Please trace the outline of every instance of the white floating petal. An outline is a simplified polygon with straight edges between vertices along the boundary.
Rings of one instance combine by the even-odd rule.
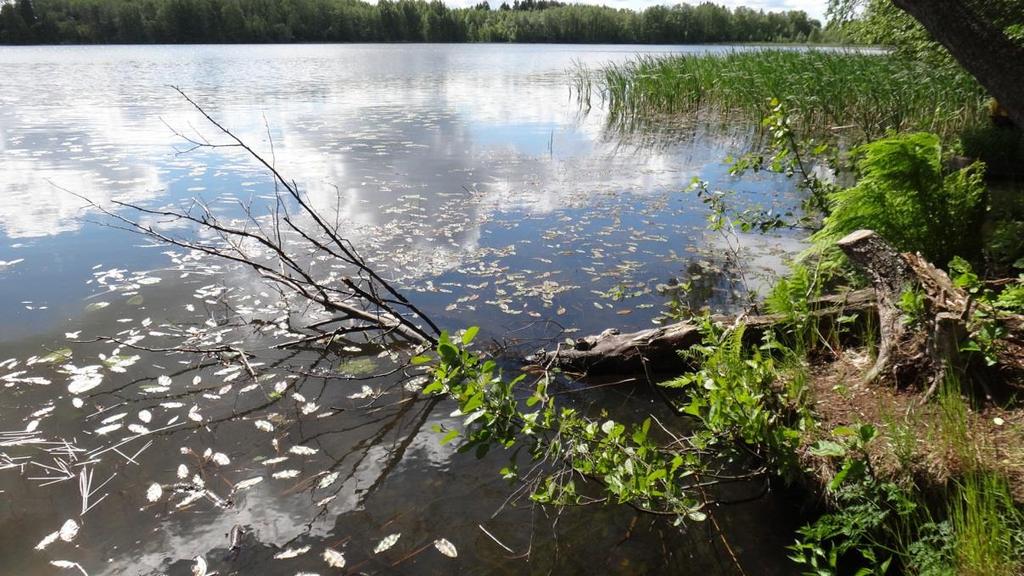
[[[318,488],[322,489],[327,487],[334,483],[338,478],[340,473],[336,472],[332,472],[322,477],[318,484]]]
[[[35,547],[36,550],[42,550],[54,542],[58,539],[60,535],[60,531],[54,531],[43,538]]]
[[[122,427],[122,423],[116,423],[104,426],[95,430],[95,433],[99,435],[105,435],[109,433],[117,430]]]

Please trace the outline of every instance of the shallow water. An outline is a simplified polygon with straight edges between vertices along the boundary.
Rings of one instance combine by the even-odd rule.
[[[155,207],[200,197],[219,213],[237,215],[244,204],[263,211],[274,188],[269,176],[236,148],[194,150],[181,138],[223,140],[169,85],[178,86],[299,184],[319,209],[336,218],[357,246],[447,329],[482,325],[482,336],[528,348],[574,333],[647,327],[663,311],[667,298],[655,288],[673,278],[694,281],[690,303],[728,309],[746,289],[725,261],[722,240],[704,231],[705,208],[686,188],[694,176],[737,192],[737,200],[785,209],[797,200],[789,182],[774,176],[731,178],[720,160],[743,149],[750,127],[700,124],[661,127],[671,138],[652,139],[607,130],[600,108],[581,115],[566,72],[579,62],[592,67],[641,53],[729,49],[724,47],[432,45],[296,46],[0,47],[0,230],[0,431],[31,430],[0,436],[0,553],[6,574],[51,574],[50,560],[74,561],[90,574],[190,574],[196,555],[222,573],[332,573],[321,557],[325,546],[344,552],[350,570],[383,573],[735,573],[734,562],[710,527],[684,529],[617,507],[559,511],[508,499],[514,488],[497,476],[509,455],[492,452],[480,460],[441,444],[433,426],[458,424],[449,404],[424,401],[392,377],[367,381],[302,376],[313,367],[359,375],[388,365],[374,350],[352,351],[346,359],[267,351],[265,337],[225,323],[238,313],[273,320],[277,297],[245,274],[108,226],[72,192],[101,203],[117,200]],[[792,511],[780,500],[769,498],[715,512],[747,573],[791,573],[780,546],[790,543]],[[208,340],[238,338],[260,354],[259,383],[210,359],[141,351],[109,343],[74,343],[105,334],[159,349],[188,327]],[[605,387],[569,396],[583,408],[595,404],[626,420],[659,408],[642,388]],[[181,506],[182,495],[146,500],[151,484],[174,485],[180,465],[222,497],[244,479],[263,478],[220,507],[211,497]],[[749,285],[797,245],[793,240],[743,239]],[[32,549],[71,517],[82,526],[76,538]],[[88,366],[103,380],[92,388],[68,372]],[[456,545],[458,558],[444,557],[430,544],[441,537]],[[227,554],[233,526],[247,530],[236,554]],[[372,553],[382,537],[402,534],[388,551]],[[111,371],[113,353],[139,358]],[[93,478],[87,499],[79,482],[83,472]],[[202,457],[206,450],[224,455],[220,463]]]

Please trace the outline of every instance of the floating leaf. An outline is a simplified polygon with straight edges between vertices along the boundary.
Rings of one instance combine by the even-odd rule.
[[[211,460],[215,463],[220,466],[226,466],[230,464],[230,458],[221,452],[213,453]]]
[[[298,455],[311,455],[315,454],[319,451],[316,449],[304,446],[292,446],[289,450],[290,453]]]
[[[72,358],[72,350],[69,348],[61,348],[50,353],[38,359],[38,362],[43,363],[49,363],[51,364],[67,362]]]
[[[257,429],[264,432],[273,432],[274,428],[273,424],[268,421],[264,420],[258,420],[253,423]]]
[[[147,490],[146,495],[147,501],[151,502],[155,502],[159,500],[162,496],[163,492],[161,485],[157,483],[152,483]]]
[[[299,475],[300,471],[294,469],[284,470],[272,474],[273,479],[286,479],[293,478]]]
[[[261,476],[244,480],[237,483],[234,487],[235,492],[247,489],[258,484],[263,481],[263,477]]]
[[[192,567],[192,572],[193,576],[207,576],[208,566],[206,561],[203,556],[197,556],[193,558],[194,563]]]
[[[450,558],[457,558],[457,549],[451,542],[443,538],[441,538],[434,541],[435,548],[442,554]]]
[[[60,539],[66,542],[71,542],[78,534],[80,527],[74,520],[68,518],[62,526],[59,532]]]
[[[323,555],[323,557],[328,566],[335,568],[344,568],[346,561],[344,555],[339,551],[329,548],[325,548]]]
[[[298,548],[288,548],[283,551],[276,554],[274,556],[275,559],[288,559],[296,557],[300,555],[304,554],[310,550],[311,546],[306,546]]]
[[[395,545],[401,535],[400,533],[396,533],[387,536],[381,540],[373,550],[374,554],[379,554],[386,551]]]
[[[339,472],[333,472],[326,475],[319,481],[318,486],[319,490],[327,487],[334,483],[339,477]]]

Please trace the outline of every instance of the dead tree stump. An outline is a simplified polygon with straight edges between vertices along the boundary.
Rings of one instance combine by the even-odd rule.
[[[951,368],[960,365],[960,344],[967,336],[966,320],[969,310],[970,300],[966,292],[954,285],[946,273],[925,260],[920,254],[901,253],[875,232],[868,230],[858,230],[839,240],[838,246],[852,263],[866,275],[874,287],[879,325],[879,346],[875,363],[865,376],[867,382],[886,380],[898,386],[918,385],[927,387],[925,400],[932,394]],[[915,294],[923,305],[917,315],[900,304],[907,293]]]

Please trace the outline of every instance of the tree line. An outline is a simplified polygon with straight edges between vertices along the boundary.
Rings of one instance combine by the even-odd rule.
[[[469,8],[449,8],[439,0],[381,0],[376,4],[353,0],[0,0],[0,43],[9,44],[354,42],[530,42],[609,43],[810,42],[822,40],[822,25],[802,11],[768,12],[741,7],[733,9],[711,3],[651,7],[639,12],[602,6],[566,4],[553,0],[516,0],[493,9],[486,1]]]

